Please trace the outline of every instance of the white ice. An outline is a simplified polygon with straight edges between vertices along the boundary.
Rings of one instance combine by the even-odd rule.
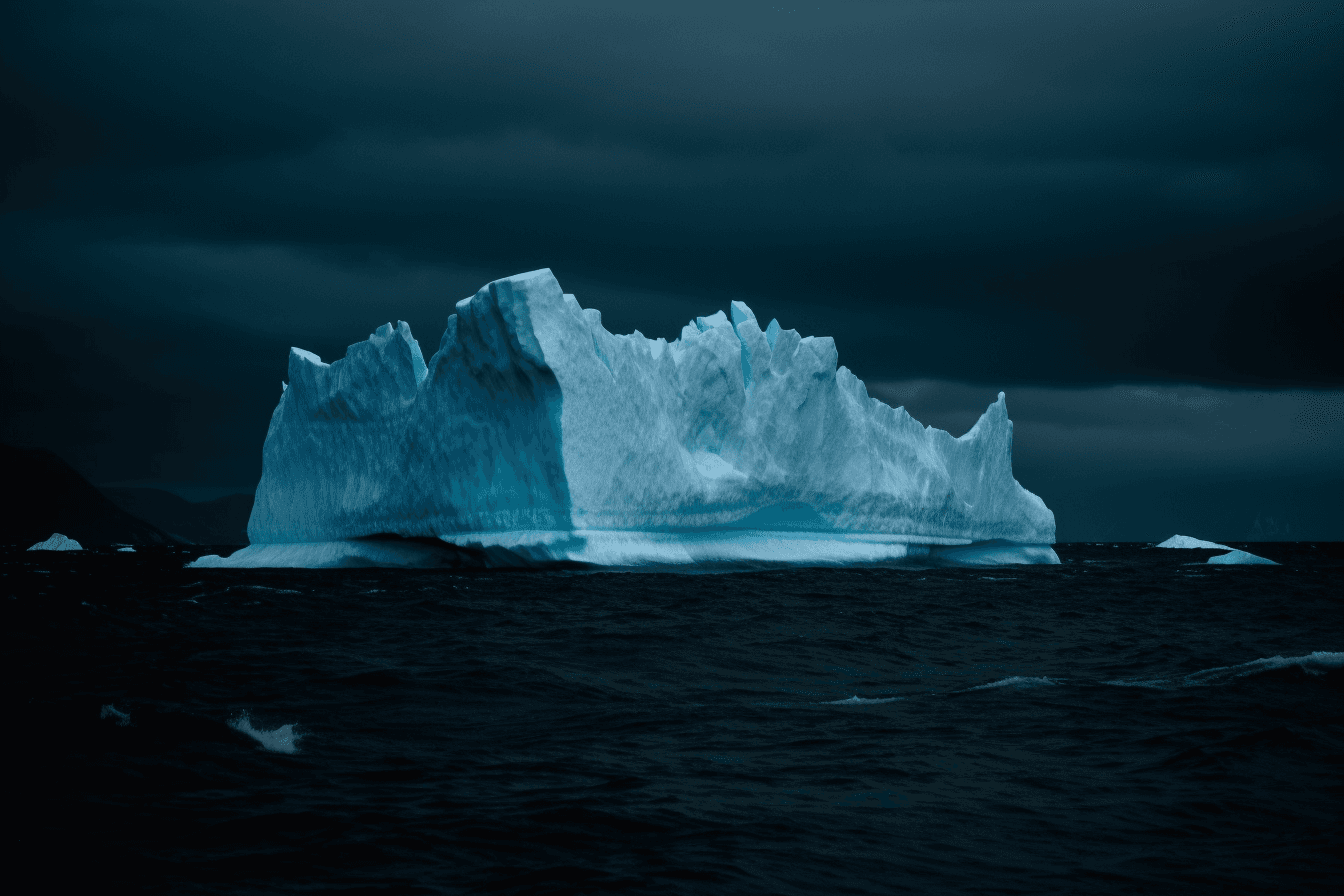
[[[1212,556],[1205,562],[1209,564],[1224,565],[1279,565],[1274,561],[1245,551],[1233,549],[1228,553]]]
[[[571,561],[602,566],[682,566],[715,563],[881,564],[922,557],[948,563],[1056,562],[1054,514],[1011,475],[1012,428],[1002,393],[968,433],[957,439],[869,396],[862,382],[838,362],[833,339],[801,336],[773,321],[763,331],[745,303],[690,322],[675,341],[608,333],[597,310],[582,308],[545,269],[495,281],[457,305],[436,352],[427,364],[406,323],[386,324],[331,365],[297,348],[263,448],[263,474],[247,531],[252,545],[227,558],[202,557],[199,566],[443,565],[471,557],[502,565]],[[412,541],[366,540],[366,536],[401,536]]]
[[[1205,562],[1217,565],[1279,565],[1274,561],[1221,544],[1202,540],[1182,535],[1175,535],[1155,546],[1161,548],[1190,549],[1213,549],[1227,551],[1228,553],[1212,556]]]
[[[31,546],[26,550],[53,551],[78,551],[83,549],[79,542],[59,533],[55,533],[47,539]]]
[[[1156,546],[1160,548],[1189,549],[1216,549],[1229,551],[1233,549],[1226,545],[1206,541],[1183,535],[1174,535]]]

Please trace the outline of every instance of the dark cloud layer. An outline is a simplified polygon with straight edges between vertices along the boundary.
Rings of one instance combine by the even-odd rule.
[[[686,319],[738,298],[800,330],[837,336],[843,362],[871,381],[935,380],[1076,392],[1138,382],[1155,388],[1330,389],[1344,385],[1344,300],[1344,11],[1327,2],[1026,3],[857,0],[796,8],[753,2],[619,3],[57,0],[0,10],[0,154],[6,194],[0,212],[0,298],[6,313],[4,439],[62,450],[102,479],[241,484],[254,480],[260,439],[290,343],[333,357],[385,319],[406,318],[432,346],[453,303],[491,278],[547,265],[615,330],[672,336]]]

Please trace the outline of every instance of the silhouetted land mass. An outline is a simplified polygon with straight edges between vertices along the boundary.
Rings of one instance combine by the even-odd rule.
[[[6,511],[0,518],[0,542],[28,546],[58,532],[85,544],[173,544],[177,539],[117,506],[68,464],[50,451],[0,445],[0,460],[6,473],[5,492]]]
[[[150,523],[181,540],[196,544],[223,545],[249,545],[246,530],[254,499],[252,495],[237,494],[203,502],[190,502],[171,492],[153,488],[101,488],[102,493],[122,510]]]

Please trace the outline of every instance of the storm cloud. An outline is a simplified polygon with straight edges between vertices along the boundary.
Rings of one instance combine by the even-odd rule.
[[[155,481],[242,488],[255,481],[262,437],[291,343],[334,357],[385,320],[405,319],[432,346],[453,303],[492,278],[546,266],[614,331],[673,336],[687,319],[739,300],[804,332],[836,336],[843,362],[870,383],[939,382],[944,389],[1008,390],[1016,419],[1025,388],[1079,398],[1115,388],[1331,395],[1344,384],[1337,334],[1344,331],[1344,16],[1337,4],[1181,3],[847,2],[795,7],[766,3],[122,2],[11,3],[0,16],[4,200],[0,222],[0,297],[6,312],[3,439],[54,448],[100,481]],[[1158,479],[1185,463],[1176,449],[1135,454]],[[1019,423],[1019,465],[1035,456]],[[1075,453],[1108,449],[1060,437]]]

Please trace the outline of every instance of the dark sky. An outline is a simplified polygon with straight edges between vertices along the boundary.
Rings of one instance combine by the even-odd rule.
[[[334,358],[385,320],[406,319],[431,351],[455,302],[491,279],[546,266],[614,331],[673,337],[685,321],[738,299],[804,333],[836,336],[841,359],[881,397],[959,435],[1002,388],[1017,426],[1017,477],[1057,511],[1061,539],[1158,540],[1178,530],[1206,538],[1344,538],[1344,8],[1338,2],[845,2],[794,6],[749,2],[285,2],[281,0],[47,0],[0,9],[0,313],[4,313],[0,440],[54,449],[97,483],[162,484],[192,498],[252,488],[290,344]]]

